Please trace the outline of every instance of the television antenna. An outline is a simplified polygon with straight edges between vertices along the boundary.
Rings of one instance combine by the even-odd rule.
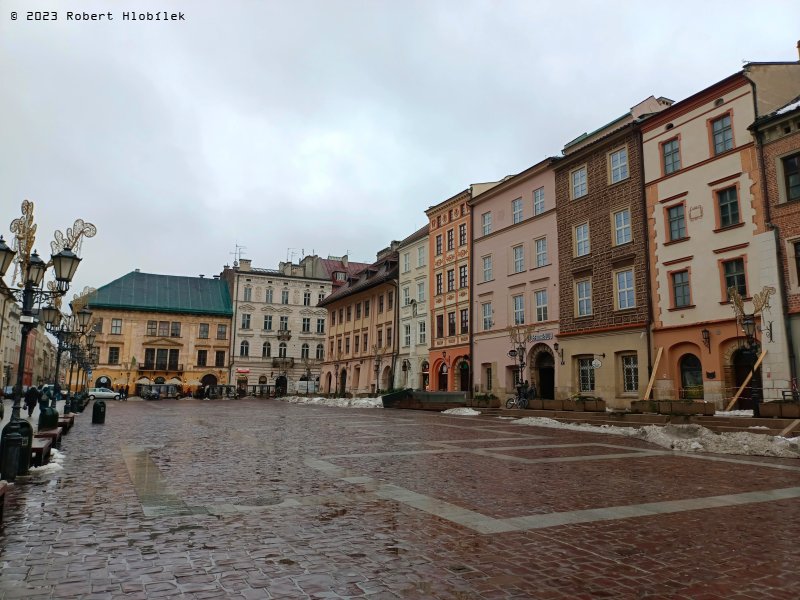
[[[248,248],[238,244],[238,241],[235,245],[235,251],[228,254],[234,255],[234,267],[238,266],[242,256],[243,252],[242,251]]]

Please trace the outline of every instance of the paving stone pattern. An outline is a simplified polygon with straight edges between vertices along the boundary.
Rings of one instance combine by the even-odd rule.
[[[20,479],[8,496],[5,525],[0,530],[0,598],[242,598],[570,599],[797,599],[800,593],[800,461],[672,453],[637,440],[597,434],[520,426],[489,417],[458,417],[432,413],[315,407],[249,399],[233,401],[108,402],[106,424],[91,425],[90,406],[63,441],[64,470]]]

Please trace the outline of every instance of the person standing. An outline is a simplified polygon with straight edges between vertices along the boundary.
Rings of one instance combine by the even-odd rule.
[[[25,403],[28,413],[28,418],[32,417],[32,413],[38,402],[38,390],[33,386],[29,386],[25,393],[24,398]]]

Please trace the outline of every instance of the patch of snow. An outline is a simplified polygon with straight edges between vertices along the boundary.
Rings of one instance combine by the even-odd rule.
[[[482,414],[480,412],[468,407],[458,407],[456,408],[449,409],[442,411],[443,414],[458,415],[473,416]]]
[[[518,417],[504,416],[498,416],[495,418],[505,420],[516,420],[517,418]]]
[[[50,454],[50,461],[45,465],[38,467],[30,467],[29,472],[33,475],[48,475],[63,470],[64,453],[63,453],[56,449],[51,449]]]
[[[597,426],[586,424],[562,423],[549,418],[527,417],[512,422],[516,424],[625,436],[643,440],[668,449],[683,452],[700,452],[792,458],[800,458],[800,437],[789,438],[744,432],[726,432],[718,434],[699,425],[675,425],[669,424],[664,426],[650,425],[641,427]]]
[[[788,105],[787,105],[776,111],[776,115],[780,115],[785,114],[794,110],[800,107],[800,100],[798,100]]]
[[[765,426],[749,426],[748,429],[769,429],[769,427]]]
[[[354,398],[330,398],[314,397],[286,396],[279,399],[288,403],[345,408],[383,408],[382,397]]]
[[[731,411],[716,411],[714,416],[730,417],[730,416],[753,417],[753,410],[733,410]]]

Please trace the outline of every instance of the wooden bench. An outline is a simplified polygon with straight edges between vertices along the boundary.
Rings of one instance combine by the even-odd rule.
[[[3,516],[5,500],[5,495],[7,487],[7,483],[4,481],[0,481],[0,525],[3,520]]]
[[[51,440],[52,446],[54,448],[60,449],[61,445],[61,440],[63,432],[63,427],[56,427],[56,428],[44,430],[40,430],[37,434],[35,434],[34,438],[47,438]]]
[[[74,415],[70,414],[71,415],[64,415],[60,416],[58,422],[58,426],[63,428],[65,434],[69,432],[74,423]]]
[[[31,449],[31,462],[32,466],[42,466],[48,463],[50,458],[50,453],[52,442],[49,438],[37,437],[33,439]]]

